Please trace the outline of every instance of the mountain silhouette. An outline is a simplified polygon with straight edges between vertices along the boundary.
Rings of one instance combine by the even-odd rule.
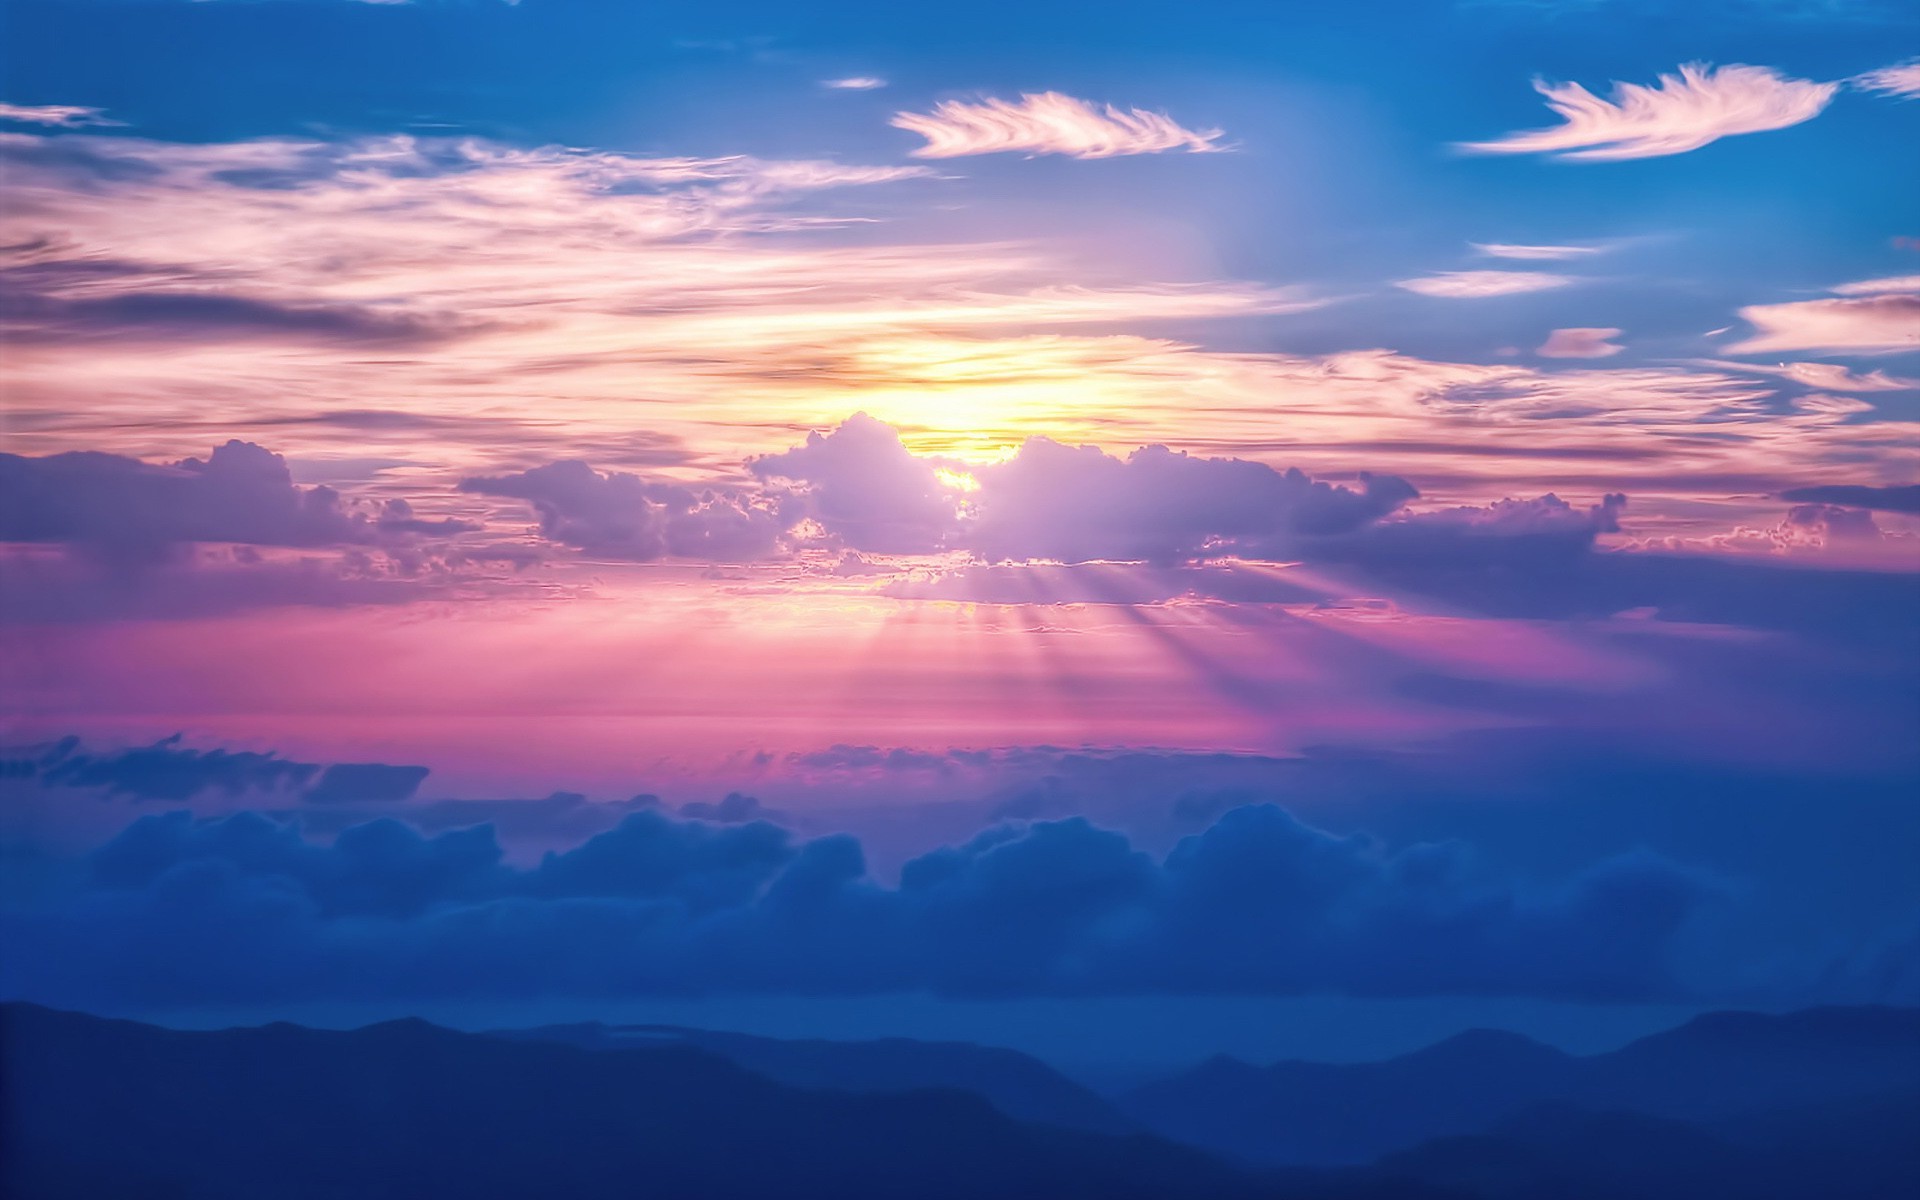
[[[1220,1058],[1178,1075],[1141,1086],[1119,1098],[1119,1107],[1156,1133],[1242,1161],[1273,1164],[1361,1164],[1433,1139],[1477,1134],[1530,1109],[1555,1104],[1589,1112],[1614,1112],[1699,1122],[1764,1111],[1837,1102],[1920,1087],[1920,1010],[1864,1007],[1814,1009],[1784,1015],[1732,1012],[1709,1014],[1604,1055],[1574,1057],[1511,1033],[1474,1030],[1397,1059],[1357,1064],[1282,1062],[1265,1068]]]
[[[1271,1198],[1275,1200],[1394,1200],[1451,1195],[1414,1182],[1243,1170],[1148,1135],[1111,1136],[1016,1122],[978,1097],[952,1089],[873,1094],[799,1090],[761,1078],[707,1051],[674,1044],[612,1050],[458,1033],[410,1019],[343,1032],[279,1025],[212,1032],[183,1032],[8,1003],[0,1008],[5,1097],[0,1193],[23,1200],[338,1200],[452,1200],[783,1197],[972,1197]]]
[[[969,1044],[896,1038],[855,1041],[815,1039],[788,1040],[664,1025],[615,1025],[584,1023],[492,1032],[491,1036],[556,1041],[597,1050],[669,1045],[688,1046],[717,1055],[753,1073],[793,1087],[855,1093],[894,1092],[934,1088],[956,1089],[975,1093],[1015,1120],[1109,1134],[1139,1133],[1140,1126],[1100,1096],[1038,1060],[1014,1050]]]

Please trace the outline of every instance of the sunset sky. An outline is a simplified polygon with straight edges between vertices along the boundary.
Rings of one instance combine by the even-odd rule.
[[[7,994],[127,1014],[668,1011],[772,1030],[860,1028],[989,1037],[1092,1058],[1089,1029],[1161,1036],[1161,1053],[1363,1053],[1490,1021],[1589,1046],[1707,1006],[1920,998],[1920,63],[1920,12],[1891,0],[1362,0],[1346,4],[629,3],[612,0],[10,0],[0,39],[0,432],[0,853],[17,866],[0,917],[23,950],[0,973]]]

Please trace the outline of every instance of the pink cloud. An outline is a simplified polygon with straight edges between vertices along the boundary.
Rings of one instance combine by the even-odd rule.
[[[1477,298],[1534,292],[1567,286],[1574,282],[1572,278],[1551,273],[1491,270],[1440,272],[1423,277],[1397,281],[1394,286],[1426,296],[1442,298]]]
[[[1898,64],[1866,72],[1854,78],[1851,82],[1863,89],[1905,98],[1920,98],[1920,57]]]
[[[1624,347],[1610,340],[1619,336],[1621,330],[1617,328],[1570,327],[1555,329],[1537,352],[1541,357],[1587,359],[1609,357],[1620,352]]]
[[[1513,133],[1492,141],[1461,144],[1462,149],[1479,153],[1550,153],[1567,160],[1600,161],[1662,156],[1692,151],[1724,137],[1786,128],[1810,120],[1828,105],[1841,85],[1789,78],[1769,68],[1733,64],[1720,68],[1688,63],[1675,74],[1663,74],[1657,87],[1618,82],[1611,102],[1596,96],[1578,83],[1555,84],[1541,80],[1534,85],[1564,122],[1556,127]]]
[[[1030,155],[1057,154],[1086,159],[1184,150],[1195,153],[1217,151],[1222,130],[1188,130],[1163,112],[1102,106],[1056,92],[1023,95],[1018,102],[990,99],[977,102],[945,101],[929,113],[899,112],[892,118],[891,125],[923,136],[928,144],[911,152],[918,158],[944,158],[1005,152],[1024,152]]]

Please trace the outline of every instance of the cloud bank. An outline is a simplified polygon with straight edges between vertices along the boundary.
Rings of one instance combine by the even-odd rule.
[[[527,869],[509,865],[487,825],[425,836],[392,819],[351,826],[326,846],[252,812],[203,823],[182,812],[139,819],[91,854],[75,876],[0,914],[9,952],[2,973],[7,995],[72,1006],[315,1000],[740,993],[875,994],[914,991],[977,997],[1119,994],[1280,994],[1315,991],[1377,996],[1471,994],[1613,999],[1672,996],[1671,941],[1713,892],[1699,876],[1643,853],[1618,857],[1530,886],[1489,871],[1460,843],[1390,846],[1315,830],[1274,806],[1236,808],[1159,859],[1083,819],[1003,825],[909,861],[892,887],[869,875],[861,843],[843,834],[803,841],[765,819],[719,824],[644,811]]]

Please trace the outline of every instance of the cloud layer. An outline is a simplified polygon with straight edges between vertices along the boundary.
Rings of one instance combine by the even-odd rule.
[[[66,1005],[283,1001],[733,993],[878,994],[916,991],[951,996],[1282,993],[1531,995],[1585,1000],[1672,996],[1670,942],[1712,892],[1698,876],[1645,854],[1617,858],[1529,887],[1486,870],[1461,844],[1386,845],[1317,831],[1273,806],[1240,807],[1159,859],[1083,819],[1001,826],[907,862],[895,887],[869,876],[861,843],[843,834],[804,841],[763,819],[723,825],[642,812],[527,869],[508,865],[488,826],[424,836],[391,819],[350,827],[326,846],[252,812],[204,823],[179,813],[140,819],[91,854],[78,877],[0,915],[9,950],[3,971],[6,994]]]

